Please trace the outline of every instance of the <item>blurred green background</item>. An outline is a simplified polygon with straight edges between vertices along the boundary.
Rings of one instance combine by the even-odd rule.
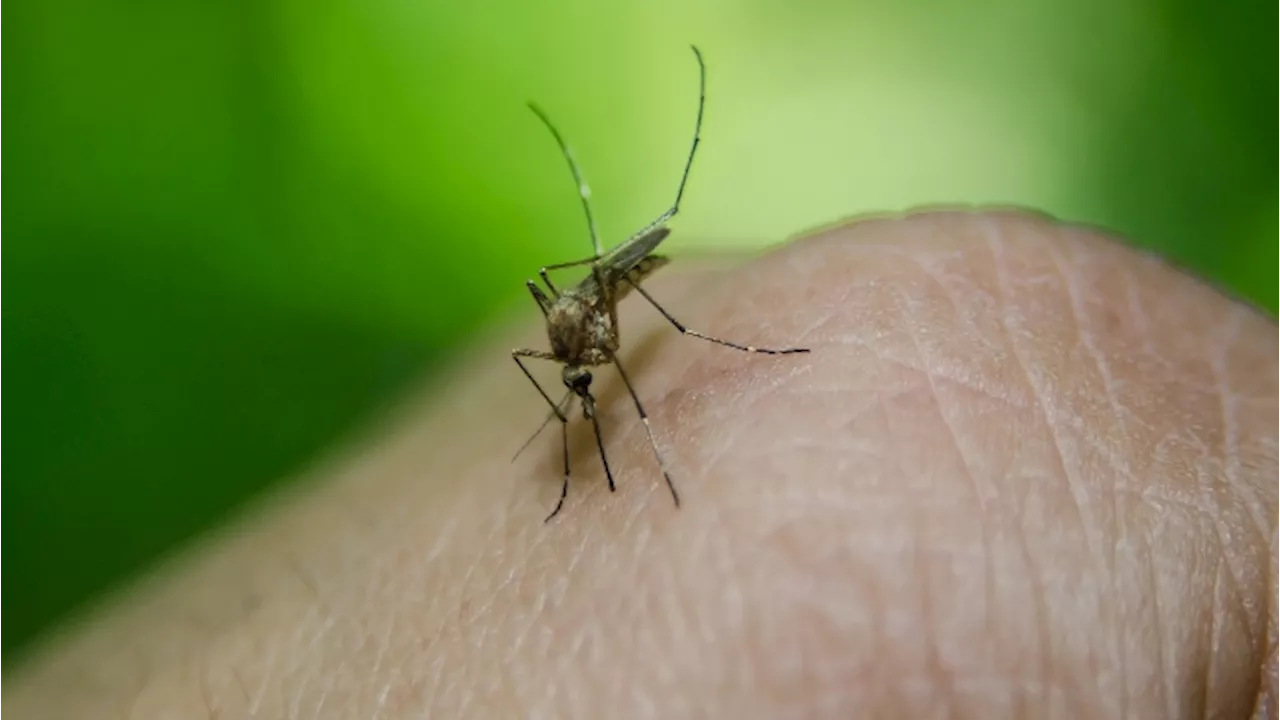
[[[11,463],[4,491],[3,654],[6,666],[41,630],[131,577],[338,441],[503,310],[528,301],[522,283],[540,264],[580,257],[589,247],[572,182],[552,140],[523,104],[536,98],[571,140],[593,188],[605,241],[614,243],[668,204],[686,151],[696,104],[697,70],[687,44],[698,42],[710,68],[705,138],[670,248],[757,247],[854,213],[951,202],[1017,203],[1112,228],[1275,312],[1277,296],[1276,82],[1270,3],[1166,0],[711,1],[592,2],[337,0],[29,0],[10,5],[3,46],[9,214],[2,332],[11,379],[4,435]]]

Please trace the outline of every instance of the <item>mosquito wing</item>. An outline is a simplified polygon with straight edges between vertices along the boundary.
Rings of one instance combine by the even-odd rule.
[[[630,293],[634,285],[639,283],[656,271],[670,262],[668,257],[660,255],[650,255],[638,262],[630,271],[627,276],[629,282],[619,283],[613,293],[613,302],[619,302]]]
[[[631,290],[630,283],[623,282],[625,278],[638,282],[669,262],[668,258],[651,253],[670,233],[667,228],[658,228],[632,238],[612,249],[598,260],[599,276],[594,272],[586,276],[574,291],[589,298],[611,296],[617,301]],[[600,281],[604,282],[605,288],[600,288]]]
[[[608,251],[598,262],[607,282],[617,283],[638,264],[652,253],[665,238],[670,234],[670,230],[664,227],[659,227],[631,238]]]

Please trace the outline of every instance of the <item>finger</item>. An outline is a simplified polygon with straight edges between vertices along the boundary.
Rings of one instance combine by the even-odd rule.
[[[355,717],[374,713],[613,715],[639,714],[914,716],[943,710],[976,715],[1160,716],[1247,713],[1274,678],[1261,670],[1276,641],[1265,569],[1275,565],[1276,326],[1171,270],[1085,233],[1019,217],[944,214],[837,228],[729,273],[655,279],[645,286],[688,326],[745,344],[813,346],[811,356],[758,357],[682,337],[634,296],[622,310],[623,354],[685,503],[674,510],[620,385],[601,380],[600,404],[620,490],[607,493],[581,422],[573,439],[577,471],[565,510],[551,527],[540,522],[559,490],[558,451],[551,437],[512,467],[508,452],[540,418],[539,399],[495,346],[437,385],[399,428],[322,475],[320,489],[276,507],[55,649],[20,679],[28,700],[82,676],[131,678],[87,699],[61,694],[56,700],[91,710],[105,699],[142,708],[201,701],[226,713],[285,710]]]

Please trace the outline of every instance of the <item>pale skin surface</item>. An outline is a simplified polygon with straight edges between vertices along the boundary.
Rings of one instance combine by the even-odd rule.
[[[530,327],[482,346],[371,439],[95,614],[5,678],[3,703],[11,718],[796,717],[1276,717],[1277,325],[1270,319],[1163,265],[1086,231],[1027,216],[931,214],[829,230],[732,269],[677,262],[646,285],[691,328],[757,345],[812,347],[810,356],[754,357],[679,335],[634,293],[621,307],[623,358],[650,412],[684,505],[675,510],[625,392],[609,368],[597,373],[597,394],[619,492],[608,494],[588,424],[573,413],[574,478],[563,514],[544,526],[560,485],[558,428],[553,426],[513,465],[509,457],[543,417],[547,407],[507,357],[512,346],[543,347],[546,339]],[[535,370],[554,382],[556,367]]]

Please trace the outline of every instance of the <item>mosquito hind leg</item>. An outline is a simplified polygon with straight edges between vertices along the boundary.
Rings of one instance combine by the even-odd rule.
[[[705,340],[717,344],[744,352],[774,355],[806,353],[811,351],[807,348],[791,348],[773,349],[740,344],[711,336],[688,328],[670,314],[645,290],[637,283],[632,282],[628,279],[629,283],[682,334]]]
[[[554,354],[548,352],[528,349],[518,349],[512,349],[512,357],[521,370],[542,396],[562,423],[567,423],[567,417],[550,397],[529,371],[521,360],[522,357],[554,361],[560,361]]]

